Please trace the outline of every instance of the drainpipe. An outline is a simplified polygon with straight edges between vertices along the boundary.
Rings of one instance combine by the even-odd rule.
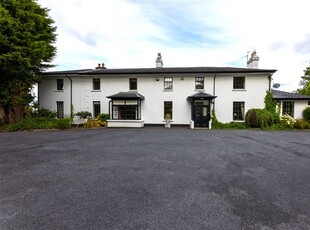
[[[72,80],[66,73],[66,77],[70,80],[70,117],[73,118],[73,98],[72,93],[73,95],[72,90]]]
[[[268,78],[269,80],[269,92],[271,92],[271,87],[272,75],[274,74],[270,74]]]
[[[215,97],[216,88],[215,84],[217,75],[217,73],[215,73],[213,80],[213,94]],[[213,108],[215,111],[215,98],[213,104]]]

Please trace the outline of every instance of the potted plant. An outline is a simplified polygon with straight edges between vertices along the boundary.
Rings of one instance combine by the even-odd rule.
[[[170,128],[171,126],[171,118],[170,114],[166,114],[165,117],[165,128]]]

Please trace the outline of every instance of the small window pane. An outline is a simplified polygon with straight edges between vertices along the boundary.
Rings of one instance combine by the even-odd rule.
[[[93,90],[100,90],[100,78],[94,78],[93,81]]]
[[[129,89],[132,90],[137,90],[137,78],[130,78],[129,81]]]
[[[245,89],[245,77],[234,77],[233,80],[233,89]]]
[[[294,117],[294,102],[290,101],[285,101],[287,102],[283,102],[283,109],[282,113],[283,115],[287,114],[291,116],[292,117]]]
[[[204,89],[204,77],[196,77],[195,80],[195,89]]]
[[[233,102],[233,120],[244,120],[244,102]]]
[[[57,90],[63,90],[63,79],[57,79]]]
[[[164,78],[164,89],[167,90],[172,90],[173,88],[173,78],[171,77],[168,77]]]
[[[164,119],[166,118],[167,114],[170,115],[170,119],[173,119],[173,106],[172,108],[173,102],[171,101],[165,101],[164,104]]]

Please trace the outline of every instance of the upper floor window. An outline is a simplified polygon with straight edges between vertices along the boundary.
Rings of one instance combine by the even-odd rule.
[[[63,90],[64,86],[64,84],[63,79],[57,79],[57,90]]]
[[[196,77],[195,80],[195,89],[204,89],[204,77]]]
[[[172,90],[173,88],[173,78],[171,77],[165,77],[164,80],[164,90]]]
[[[100,78],[93,78],[93,90],[100,90]]]
[[[245,89],[245,77],[234,77],[233,80],[233,89]]]
[[[242,102],[233,102],[233,120],[244,120],[244,104],[246,103]]]
[[[137,90],[137,78],[130,78],[129,81],[129,89],[132,90]]]
[[[287,114],[291,116],[292,117],[294,117],[294,102],[292,101],[284,101],[283,104],[282,114],[284,115]]]

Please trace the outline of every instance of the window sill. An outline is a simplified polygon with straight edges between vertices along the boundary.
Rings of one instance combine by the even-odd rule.
[[[64,92],[64,90],[56,90],[53,92]]]
[[[91,90],[91,92],[101,92],[101,90]]]
[[[173,92],[173,89],[164,89],[163,92]]]
[[[234,89],[231,91],[248,91],[245,89]]]
[[[193,91],[205,91],[205,89],[196,89]]]
[[[233,120],[233,122],[245,122],[245,120]]]

